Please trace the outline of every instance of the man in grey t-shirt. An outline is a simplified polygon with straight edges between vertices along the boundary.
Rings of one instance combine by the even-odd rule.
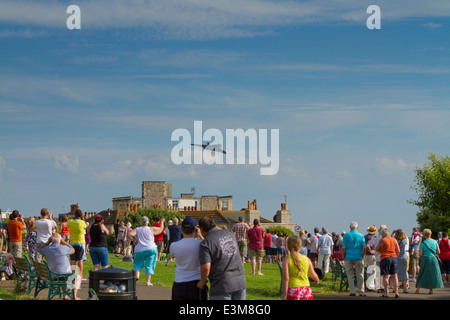
[[[199,220],[198,225],[204,238],[200,246],[199,254],[201,269],[201,278],[196,287],[203,288],[206,284],[208,277],[210,282],[210,300],[245,300],[246,296],[246,283],[244,270],[235,236],[231,231],[224,229],[218,229],[211,217],[205,216]]]

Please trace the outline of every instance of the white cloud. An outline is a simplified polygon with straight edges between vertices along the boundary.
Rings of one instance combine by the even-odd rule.
[[[80,162],[78,157],[76,157],[71,160],[68,156],[64,155],[60,155],[62,156],[55,156],[54,159],[55,160],[54,164],[54,168],[59,169],[68,170],[68,171],[73,173],[77,173],[79,168]]]
[[[415,165],[406,163],[405,160],[404,160],[400,158],[396,159],[382,158],[377,158],[375,161],[375,165],[378,171],[379,172],[383,174],[391,174],[405,171],[414,168],[414,166]]]
[[[442,27],[442,25],[440,24],[429,22],[427,23],[421,25],[421,26],[429,28],[434,29]]]

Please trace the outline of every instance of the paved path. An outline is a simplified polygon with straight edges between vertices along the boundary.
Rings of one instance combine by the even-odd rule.
[[[356,301],[375,300],[390,300],[394,301],[407,300],[450,300],[450,286],[438,289],[434,289],[434,293],[431,295],[428,294],[428,289],[421,289],[420,294],[414,294],[415,286],[412,284],[408,294],[403,294],[401,288],[399,292],[400,294],[400,299],[395,299],[393,294],[390,292],[390,298],[380,298],[381,294],[376,292],[366,292],[367,296],[363,297],[356,296],[354,297],[349,296],[349,291],[333,295],[314,295],[314,300],[352,300]],[[136,283],[136,292],[139,300],[171,300],[171,288],[155,286],[148,287],[142,283]],[[89,281],[83,281],[82,286],[79,292],[79,297],[83,300],[87,300],[88,294]],[[14,281],[0,281],[0,287],[4,288],[8,290],[13,290],[13,287]],[[47,289],[43,289],[38,296],[38,300],[46,300],[47,294]]]

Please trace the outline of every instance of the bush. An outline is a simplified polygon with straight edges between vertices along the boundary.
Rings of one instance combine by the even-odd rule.
[[[270,227],[266,228],[265,232],[267,232],[267,229],[269,229],[272,235],[274,232],[278,232],[278,235],[280,232],[286,235],[290,236],[294,235],[294,232],[290,229],[281,226],[278,226],[274,227]]]

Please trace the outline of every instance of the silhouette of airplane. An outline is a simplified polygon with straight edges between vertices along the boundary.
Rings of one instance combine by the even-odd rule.
[[[226,152],[222,149],[222,145],[220,144],[210,144],[210,142],[206,143],[208,144],[190,144],[194,146],[199,146],[206,150],[217,152],[222,152],[220,153],[226,154]]]

